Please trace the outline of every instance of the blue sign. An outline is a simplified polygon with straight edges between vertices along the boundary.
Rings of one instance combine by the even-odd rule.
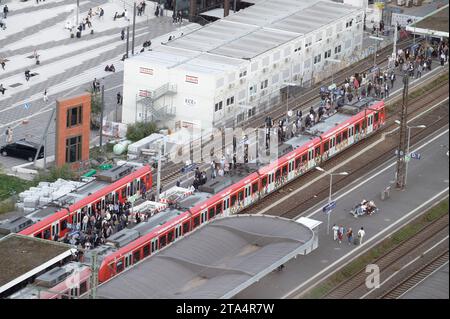
[[[329,202],[328,204],[324,206],[322,210],[323,210],[323,212],[327,214],[336,207],[336,202],[334,201]]]
[[[31,106],[31,104],[29,103],[25,103],[24,106],[25,111],[26,110],[30,108]]]
[[[421,154],[419,153],[411,152],[410,155],[412,159],[415,159],[420,160],[421,156]]]

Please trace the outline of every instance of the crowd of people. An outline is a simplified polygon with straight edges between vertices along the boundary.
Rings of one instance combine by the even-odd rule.
[[[339,225],[334,224],[332,228],[333,234],[333,240],[339,242],[339,244],[343,242],[345,237],[346,238],[349,245],[354,244],[362,244],[364,236],[365,236],[365,231],[363,227],[361,227],[358,231],[355,239],[355,235],[351,227],[347,228],[342,225],[337,226]]]

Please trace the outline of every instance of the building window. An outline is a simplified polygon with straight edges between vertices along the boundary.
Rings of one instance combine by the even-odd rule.
[[[261,87],[260,85],[261,89],[267,88],[268,84],[268,80],[267,79],[261,82]]]
[[[325,51],[324,56],[325,59],[329,58],[330,56],[331,58],[331,49],[327,51]]]
[[[81,149],[82,151],[82,142],[81,144],[82,139],[80,135],[75,137],[67,138],[66,141],[66,163],[71,163],[76,162],[81,160],[82,154]]]
[[[250,86],[249,90],[250,94],[251,95],[252,95],[256,94],[257,90],[257,85],[252,85],[254,86]]]
[[[234,104],[234,96],[233,96],[229,98],[228,97],[226,101],[227,105],[227,106],[233,104]]]
[[[68,109],[67,110],[67,115],[66,124],[67,128],[82,124],[82,106],[78,106]]]
[[[216,112],[222,109],[223,103],[221,100],[220,102],[216,103],[215,106],[215,110]]]
[[[305,43],[305,48],[307,48],[312,45],[312,38],[308,38]]]
[[[353,19],[352,19],[346,23],[346,28],[350,28],[351,27],[353,23]]]
[[[318,55],[314,57],[314,64],[316,64],[320,62],[321,60],[321,54]]]
[[[335,47],[335,54],[337,54],[341,52],[341,45],[337,45],[339,46]]]
[[[247,75],[247,71],[246,70],[241,72],[240,71],[239,77],[241,78],[246,76]]]

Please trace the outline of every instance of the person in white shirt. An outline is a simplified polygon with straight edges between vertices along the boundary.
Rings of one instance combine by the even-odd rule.
[[[361,227],[360,230],[359,229],[357,236],[358,234],[359,244],[361,245],[363,241],[363,237],[365,236],[365,232],[363,227]]]
[[[333,232],[333,239],[335,242],[338,238],[338,234],[339,228],[335,223],[332,228]]]

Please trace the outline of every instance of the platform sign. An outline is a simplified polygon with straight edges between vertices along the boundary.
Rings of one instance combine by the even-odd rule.
[[[412,152],[410,154],[411,159],[415,159],[419,160],[421,159],[421,155],[420,153]]]
[[[329,214],[336,206],[336,202],[334,201],[332,201],[330,202],[322,208],[322,211],[327,214]]]

